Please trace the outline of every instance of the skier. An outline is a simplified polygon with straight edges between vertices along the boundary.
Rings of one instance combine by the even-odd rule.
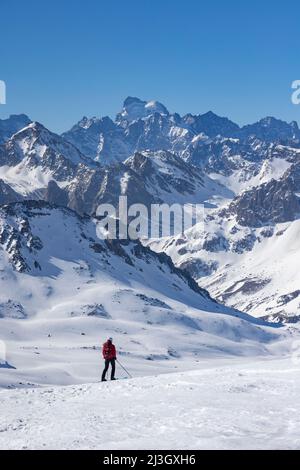
[[[110,337],[103,345],[102,351],[103,357],[105,361],[105,367],[102,374],[102,381],[106,381],[105,377],[109,367],[110,364],[111,366],[111,380],[116,380],[115,377],[115,369],[116,353],[116,349],[113,343],[113,339]]]

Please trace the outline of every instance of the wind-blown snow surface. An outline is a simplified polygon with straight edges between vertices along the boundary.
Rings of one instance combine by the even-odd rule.
[[[236,361],[232,364],[219,362],[196,371],[127,380],[102,384],[87,384],[78,386],[38,388],[0,392],[0,449],[201,449],[300,449],[300,383],[299,368],[288,358],[279,360]]]

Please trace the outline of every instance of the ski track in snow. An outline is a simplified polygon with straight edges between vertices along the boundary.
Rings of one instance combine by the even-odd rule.
[[[289,358],[253,361],[236,359],[229,365],[219,365],[196,371],[132,379],[111,383],[100,383],[61,387],[34,388],[0,392],[0,449],[184,449],[300,449],[300,383],[299,368]]]

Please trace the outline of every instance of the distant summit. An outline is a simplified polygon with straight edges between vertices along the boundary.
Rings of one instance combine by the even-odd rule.
[[[14,134],[25,127],[31,123],[30,119],[27,115],[23,114],[19,114],[21,115],[10,115],[8,119],[0,120],[0,145],[4,143],[7,140]]]
[[[119,121],[125,120],[129,122],[144,118],[148,116],[156,113],[164,115],[170,115],[167,109],[164,105],[157,101],[143,101],[138,98],[134,97],[128,97],[124,100],[122,111],[117,115],[116,120]]]

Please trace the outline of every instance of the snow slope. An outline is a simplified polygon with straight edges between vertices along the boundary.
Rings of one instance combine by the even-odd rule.
[[[291,167],[292,163],[283,158],[276,158],[267,159],[253,165],[249,165],[248,167],[244,164],[242,168],[234,171],[229,175],[224,175],[220,173],[214,173],[210,174],[211,178],[219,182],[231,190],[237,195],[248,189],[267,183],[273,179],[278,180],[282,177],[287,170]]]
[[[202,279],[201,285],[209,290],[212,296],[225,303],[258,316],[264,316],[277,321],[298,321],[300,313],[299,303],[300,297],[300,279],[297,254],[300,249],[299,237],[300,221],[298,220],[290,223],[278,224],[269,229],[258,229],[251,231],[256,239],[252,250],[239,254],[217,256],[211,255],[210,259],[218,259],[219,269],[210,278]],[[265,236],[268,230],[271,231]]]
[[[83,165],[92,163],[71,144],[59,136],[49,131],[43,126],[37,122],[33,122],[16,133],[0,147],[0,178],[18,193],[23,196],[30,195],[35,198],[32,194],[46,187],[51,180],[55,181],[62,187],[71,181],[79,164]]]
[[[7,354],[6,363],[0,370],[0,387],[28,386],[38,384],[71,384],[97,380],[102,362],[100,349],[103,341],[109,336],[114,336],[120,355],[135,374],[143,375],[172,370],[176,367],[189,367],[202,357],[265,355],[272,353],[274,344],[285,343],[285,332],[233,309],[218,304],[209,297],[206,291],[200,289],[190,276],[177,269],[166,255],[158,255],[136,243],[108,243],[97,239],[95,222],[89,218],[81,218],[68,209],[56,208],[44,203],[28,202],[2,207],[0,213],[0,314],[1,340],[6,342]]]
[[[257,317],[265,317],[277,321],[295,321],[299,320],[300,279],[297,254],[300,250],[299,239],[300,221],[272,224],[257,228],[244,227],[238,224],[234,217],[228,219],[209,214],[205,221],[204,230],[197,225],[183,236],[179,236],[171,240],[152,240],[150,244],[153,250],[166,252],[172,259],[176,266],[187,269],[200,286],[208,290],[212,297],[225,304],[246,312]]]
[[[272,360],[236,360],[229,363],[221,362],[204,365],[197,371],[139,378],[103,384],[86,384],[78,386],[37,388],[9,391],[0,391],[0,449],[202,449],[300,449],[300,418],[299,414],[300,398],[300,385],[299,366],[295,365],[290,358]]]
[[[230,200],[234,197],[234,193],[218,182],[208,177],[201,169],[197,168],[192,165],[185,162],[179,157],[172,153],[164,151],[153,152],[147,151],[135,153],[135,154],[124,162],[125,167],[132,169],[144,183],[147,191],[152,196],[154,200],[166,203],[171,205],[175,203],[180,204],[205,204],[206,207],[215,207],[216,201],[221,201]],[[136,194],[136,201],[141,202]]]

